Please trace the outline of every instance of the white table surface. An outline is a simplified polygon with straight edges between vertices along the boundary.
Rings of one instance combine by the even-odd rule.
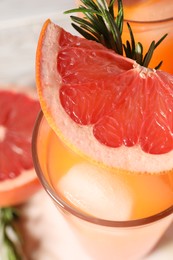
[[[68,16],[63,14],[64,11],[74,7],[74,0],[26,0],[1,0],[0,3],[0,85],[5,84],[35,85],[34,73],[35,53],[37,41],[41,26],[46,19],[50,18],[61,26],[70,31],[74,32],[70,24],[70,20]],[[30,252],[32,252],[33,256],[31,260],[71,260],[70,253],[75,260],[95,260],[89,258],[80,248],[52,203],[45,192],[42,191],[35,196],[34,196],[24,208],[25,220],[25,230],[30,230],[32,234],[33,240],[25,234],[27,243],[29,243]],[[152,253],[143,260],[173,260],[173,226],[171,226]],[[38,242],[37,246],[34,245],[34,240]],[[69,250],[66,249],[70,244],[74,246],[69,247]],[[55,240],[57,241],[56,246],[55,245]]]

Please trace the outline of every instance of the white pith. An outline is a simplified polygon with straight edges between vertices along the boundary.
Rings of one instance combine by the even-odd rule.
[[[6,132],[6,127],[5,127],[2,125],[0,125],[0,142],[3,142],[5,138]]]
[[[50,124],[58,134],[60,136],[74,149],[99,162],[114,168],[135,172],[139,172],[158,173],[173,170],[173,151],[165,154],[157,155],[150,154],[143,152],[140,146],[138,145],[131,147],[122,146],[119,148],[111,148],[99,143],[93,135],[92,126],[82,126],[75,123],[66,113],[61,105],[58,93],[58,85],[61,86],[61,78],[57,71],[57,57],[59,48],[58,39],[62,29],[52,23],[47,26],[46,36],[44,39],[40,64],[40,70],[43,86],[41,87],[43,91],[40,96],[41,100],[43,94],[43,109]],[[48,113],[51,112],[53,120],[50,119]],[[51,107],[46,107],[46,104],[51,104]]]
[[[24,185],[31,182],[35,179],[36,179],[36,174],[34,169],[33,168],[29,170],[24,170],[19,176],[14,178],[15,179],[8,179],[4,181],[0,182],[0,192],[2,192],[6,191],[11,190]]]

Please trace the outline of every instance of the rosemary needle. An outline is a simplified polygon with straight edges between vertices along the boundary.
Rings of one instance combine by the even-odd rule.
[[[0,259],[5,260],[22,260],[21,253],[20,255],[21,239],[19,233],[16,228],[15,225],[17,221],[18,219],[19,221],[19,213],[16,208],[12,207],[7,207],[5,208],[0,208],[0,244],[1,242],[0,249],[1,247],[0,254],[1,254]]]

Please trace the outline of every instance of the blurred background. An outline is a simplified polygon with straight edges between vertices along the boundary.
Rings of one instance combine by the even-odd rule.
[[[29,0],[31,1],[23,0],[0,0],[0,85],[5,84],[35,85],[34,77],[35,77],[34,71],[35,67],[35,54],[37,43],[38,38],[41,27],[43,23],[46,19],[50,18],[60,25],[70,30],[70,19],[67,19],[67,15],[63,14],[64,11],[74,7],[74,0]]]

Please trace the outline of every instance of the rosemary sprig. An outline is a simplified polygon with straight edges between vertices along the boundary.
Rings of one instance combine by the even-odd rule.
[[[72,26],[84,37],[89,40],[93,40],[102,44],[108,48],[113,50],[117,53],[121,55],[125,54],[129,58],[133,59],[138,63],[143,66],[148,67],[154,52],[156,48],[165,38],[167,35],[166,33],[158,42],[152,41],[151,45],[149,46],[148,51],[144,55],[142,43],[138,42],[136,43],[131,27],[129,23],[127,23],[128,31],[129,31],[130,41],[127,40],[126,43],[122,43],[122,34],[123,30],[124,16],[123,5],[122,0],[117,0],[118,10],[115,16],[113,5],[114,6],[116,0],[110,0],[109,4],[107,4],[106,0],[98,0],[94,2],[93,0],[81,0],[82,5],[75,9],[69,10],[65,12],[66,14],[73,13],[83,13],[84,17],[81,18],[76,16],[71,15],[72,22]],[[162,61],[154,68],[157,69],[161,67]]]
[[[1,245],[1,254],[3,254],[2,259],[5,260],[22,260],[20,252],[21,243],[21,239],[19,234],[15,226],[16,223],[19,218],[19,213],[16,208],[11,207],[7,207],[5,208],[0,208],[0,231],[1,241],[0,239]],[[1,260],[1,256],[0,258]]]

